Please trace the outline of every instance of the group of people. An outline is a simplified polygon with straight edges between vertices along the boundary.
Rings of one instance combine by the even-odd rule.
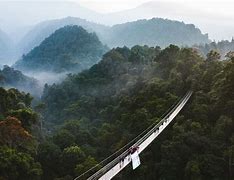
[[[120,158],[120,169],[124,163],[125,158],[128,157],[129,157],[129,162],[131,157],[129,156],[135,153],[135,152],[139,150],[139,146],[131,146],[128,150],[127,155],[125,155],[121,157]],[[154,133],[158,132],[159,131],[159,127],[158,127],[154,129]],[[166,118],[163,123],[168,121],[169,119],[170,118]]]
[[[129,159],[130,162],[130,155],[135,153],[135,152],[139,150],[139,146],[131,146],[128,150],[128,151],[127,155],[121,157],[120,160],[120,169],[124,163],[124,160],[128,155]]]

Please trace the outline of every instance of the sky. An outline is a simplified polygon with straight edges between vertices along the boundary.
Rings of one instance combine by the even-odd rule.
[[[193,8],[200,8],[209,11],[213,12],[214,10],[222,13],[227,15],[233,15],[234,17],[234,10],[233,12],[234,6],[234,1],[232,0],[30,0],[31,2],[36,1],[45,2],[54,1],[52,2],[61,1],[70,1],[79,3],[81,5],[98,12],[105,13],[115,12],[134,8],[144,3],[151,1],[161,1],[166,2],[164,1],[173,2],[181,2],[185,4],[189,4],[190,5],[195,7]],[[3,1],[28,1],[26,0],[0,0],[0,2]]]
[[[91,9],[100,13],[111,13],[128,9],[136,8],[136,7],[141,5],[150,1],[161,2],[167,2],[177,5],[181,4],[181,6],[177,8],[173,7],[173,11],[177,9],[178,12],[171,13],[168,7],[168,12],[162,13],[162,18],[166,18],[184,21],[184,22],[189,23],[193,23],[201,29],[203,33],[209,33],[209,37],[213,40],[231,39],[234,35],[234,0],[74,0],[72,1],[77,2],[81,5],[87,8]],[[155,12],[156,15],[160,13]],[[153,11],[155,11],[153,8],[156,7],[152,7]]]
[[[161,1],[159,0],[74,0],[72,1],[77,2],[82,5],[90,9],[94,10],[98,12],[102,12],[106,13],[119,11],[133,8],[150,1]],[[217,11],[224,14],[225,15],[230,15],[230,14],[234,16],[234,10],[233,12],[234,6],[234,1],[232,0],[164,0],[162,1],[177,2],[181,2],[185,4],[189,4],[190,6],[194,6],[194,8],[200,8],[204,10],[210,11],[212,12]]]
[[[74,0],[72,1],[77,2],[83,6],[96,11],[98,12],[105,13],[115,12],[129,9],[134,8],[140,5],[149,1],[150,0]]]
[[[0,0],[0,2],[8,2],[12,1],[23,2],[21,1],[33,3],[31,2],[72,2],[69,7],[70,9],[58,11],[51,15],[52,19],[64,17],[69,15],[70,17],[71,12],[75,13],[79,13],[72,4],[76,3],[91,10],[98,12],[109,18],[108,22],[99,20],[100,18],[95,15],[91,13],[87,16],[93,16],[94,20],[87,17],[84,18],[96,22],[96,18],[98,23],[103,23],[108,25],[112,25],[118,23],[123,23],[119,21],[126,19],[124,22],[147,18],[158,17],[165,18],[182,21],[186,23],[190,23],[194,24],[201,29],[202,33],[208,33],[210,38],[213,40],[221,40],[226,39],[230,40],[234,35],[234,0]],[[20,31],[14,26],[18,22],[23,23],[27,23],[30,21],[23,21],[19,18],[24,14],[20,11],[18,15],[14,10],[12,14],[7,8],[2,7],[2,10],[0,6],[0,26],[2,22],[2,27],[6,29],[6,28],[15,30]],[[24,19],[32,19],[35,24],[45,19],[40,19],[42,15],[51,19],[48,14],[53,12],[49,9],[48,12],[41,10],[36,6],[37,13],[32,12],[32,16]],[[127,12],[122,13],[121,11],[133,9],[143,4],[151,1],[156,2],[153,6],[149,6],[145,13],[145,11],[135,11],[134,15]],[[9,26],[9,17],[16,20],[12,23],[13,28]],[[8,15],[8,19],[4,21],[3,17],[4,13]],[[31,9],[25,7],[28,12]]]

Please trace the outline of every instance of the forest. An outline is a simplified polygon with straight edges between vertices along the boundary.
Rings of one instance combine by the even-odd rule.
[[[0,180],[6,180],[10,179],[35,180],[41,179],[46,180],[70,180],[86,171],[126,144],[151,124],[159,121],[164,113],[189,90],[193,91],[193,97],[176,119],[141,156],[142,165],[133,172],[130,166],[114,179],[135,179],[139,180],[152,179],[197,179],[233,179],[234,175],[234,110],[234,54],[229,52],[225,59],[215,50],[209,51],[204,58],[196,48],[184,48],[172,45],[165,48],[144,46],[137,45],[131,48],[125,47],[112,49],[103,55],[102,60],[90,68],[79,73],[69,74],[64,81],[58,84],[45,85],[41,100],[32,105],[33,97],[29,94],[13,89],[6,89],[0,88],[0,145]]]

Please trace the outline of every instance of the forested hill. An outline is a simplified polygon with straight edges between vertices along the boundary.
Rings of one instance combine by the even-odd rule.
[[[27,55],[23,55],[22,59],[16,62],[14,66],[18,69],[22,70],[37,71],[48,71],[57,72],[70,71],[74,71],[78,72],[91,66],[99,61],[104,53],[107,51],[107,47],[102,44],[94,33],[89,33],[81,27],[75,26],[66,26],[55,31],[52,35],[47,38],[37,47],[30,51]]]
[[[89,32],[94,32],[97,34],[100,32],[105,32],[105,29],[109,28],[108,27],[100,24],[93,23],[83,19],[72,17],[67,17],[67,18],[52,20],[45,21],[38,24],[24,36],[21,40],[18,45],[19,50],[20,48],[21,53],[27,53],[32,49],[40,44],[45,38],[49,37],[52,33],[61,28],[68,25],[77,25],[82,27],[88,31]]]
[[[117,25],[111,27],[98,24],[81,19],[73,17],[66,18],[47,21],[39,24],[34,27],[21,41],[19,45],[22,52],[27,52],[31,49],[40,44],[44,39],[52,34],[56,30],[66,25],[76,25],[81,26],[90,32],[95,32],[103,44],[107,44],[109,47],[126,46],[142,45],[157,46],[157,45],[163,47],[170,45],[168,44],[185,45],[190,46],[196,44],[204,44],[210,42],[206,34],[202,34],[200,30],[191,24],[186,24],[182,22],[158,18],[154,18],[149,20],[140,20],[133,22],[126,23]]]
[[[149,20],[140,20],[123,24],[115,25],[110,29],[110,33],[106,40],[107,44],[111,47],[121,46],[125,45],[129,47],[136,45],[144,45],[165,47],[171,44],[182,46],[191,46],[195,44],[204,44],[209,42],[208,35],[206,34],[202,34],[201,31],[192,24],[186,24],[182,22],[165,19],[158,18],[154,18]]]
[[[2,70],[0,68],[0,86],[7,88],[16,88],[22,91],[28,92],[35,96],[39,96],[39,93],[40,95],[42,90],[39,86],[39,82],[35,79],[27,76],[23,74],[23,73],[8,66],[4,66]]]
[[[44,172],[43,179],[52,179],[56,178],[73,179],[126,144],[137,135],[154,122],[158,122],[161,115],[189,89],[193,90],[194,94],[191,100],[169,128],[141,155],[142,165],[133,172],[130,167],[119,175],[116,179],[137,179],[141,180],[150,179],[232,179],[233,170],[230,164],[233,156],[234,108],[234,83],[234,57],[230,57],[225,61],[220,61],[219,56],[213,56],[212,52],[208,54],[207,58],[203,58],[194,49],[182,48],[171,45],[165,49],[136,46],[131,49],[125,47],[113,49],[103,56],[103,60],[89,69],[77,75],[69,75],[65,81],[57,85],[45,86],[42,100],[46,107],[43,114],[48,128],[52,130],[58,125],[58,129],[43,143],[39,147],[38,157]],[[53,154],[52,158],[47,154]]]

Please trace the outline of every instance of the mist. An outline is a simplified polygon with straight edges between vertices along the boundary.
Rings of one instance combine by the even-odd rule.
[[[39,84],[42,88],[46,84],[50,85],[55,83],[59,83],[64,80],[69,72],[58,73],[48,72],[24,72],[25,75],[35,78],[39,83]]]

